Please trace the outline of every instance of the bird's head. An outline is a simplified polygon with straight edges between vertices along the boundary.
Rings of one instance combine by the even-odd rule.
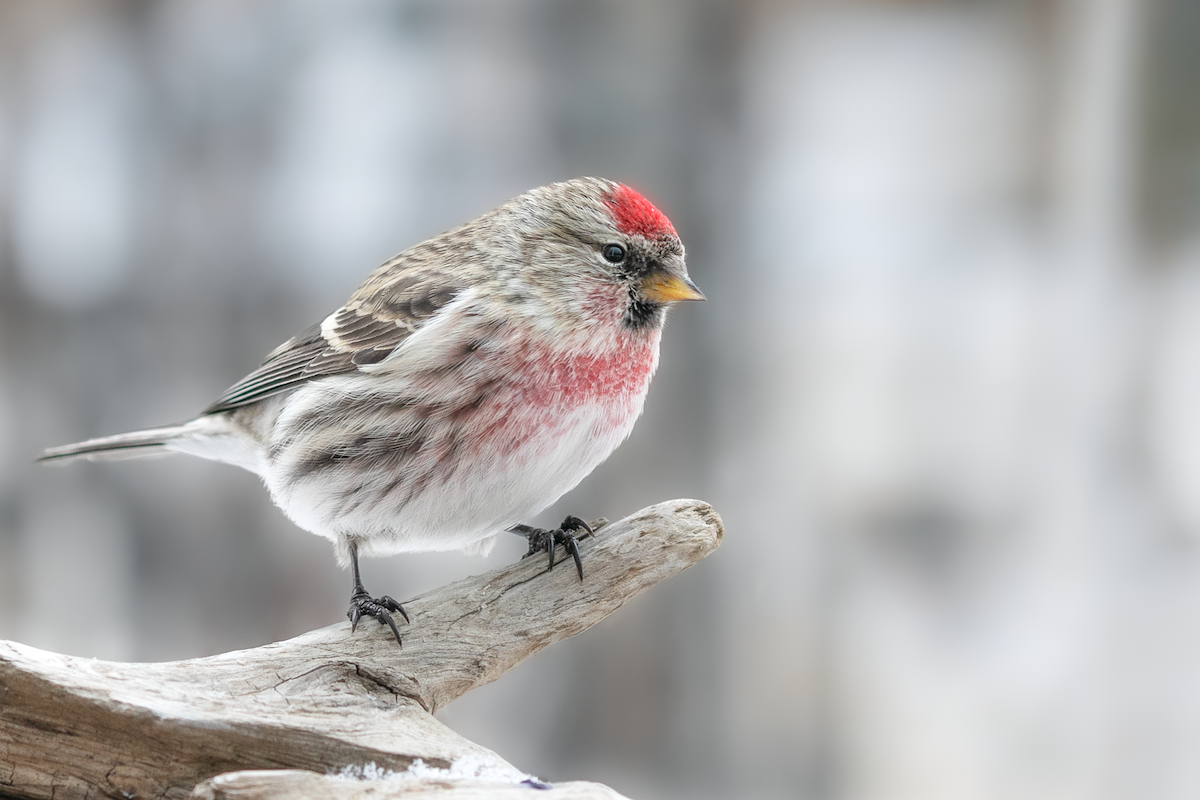
[[[544,290],[558,300],[549,305],[582,320],[608,326],[615,322],[628,331],[658,330],[663,323],[666,307],[674,302],[705,299],[687,274],[683,246],[670,220],[639,193],[623,184],[599,178],[581,178],[536,189],[512,201],[512,211],[520,218],[523,278],[539,294]]]

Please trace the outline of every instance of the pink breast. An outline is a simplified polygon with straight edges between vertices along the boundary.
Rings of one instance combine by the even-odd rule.
[[[532,444],[535,451],[554,444],[552,440],[563,432],[564,426],[586,419],[596,434],[627,429],[639,413],[657,361],[659,333],[655,332],[640,342],[627,337],[613,347],[586,354],[565,354],[553,352],[514,354],[508,373],[485,411],[489,412],[488,434],[507,452],[522,450]],[[589,408],[594,412],[583,416],[572,412]]]
[[[622,405],[630,400],[640,399],[647,389],[657,362],[658,336],[657,332],[640,340],[625,335],[612,345],[595,352],[567,355],[550,352],[534,355],[520,369],[529,377],[524,394],[526,402],[536,407],[571,406],[587,403]]]

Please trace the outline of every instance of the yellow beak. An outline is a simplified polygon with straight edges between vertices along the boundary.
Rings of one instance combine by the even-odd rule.
[[[683,301],[706,300],[705,296],[687,276],[681,276],[665,272],[653,272],[641,281],[641,294],[646,298],[652,301],[661,303]]]

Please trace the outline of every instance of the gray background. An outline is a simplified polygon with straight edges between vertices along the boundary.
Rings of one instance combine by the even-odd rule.
[[[714,557],[442,712],[446,722],[532,773],[603,781],[636,798],[1193,798],[1200,790],[1200,202],[1200,7],[1186,0],[747,2],[634,1],[20,2],[0,3],[0,637],[62,652],[113,659],[173,660],[265,643],[342,619],[349,585],[323,541],[293,528],[249,473],[187,458],[49,468],[30,463],[41,447],[189,418],[285,339],[325,316],[383,259],[534,186],[584,173],[635,185],[671,217],[687,245],[692,274],[711,300],[674,310],[646,412],[630,442],[540,520],[622,515],[671,496],[704,497],[725,516],[727,540]],[[403,597],[519,557],[516,537],[486,560],[455,553],[366,561],[367,586]]]

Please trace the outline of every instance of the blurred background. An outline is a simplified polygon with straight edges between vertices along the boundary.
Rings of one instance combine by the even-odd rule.
[[[996,799],[1184,798],[1200,795],[1200,61],[1200,4],[1190,0],[752,0],[419,0],[327,2],[21,0],[0,4],[0,637],[66,653],[112,659],[169,660],[258,645],[343,619],[351,579],[335,565],[328,543],[291,526],[248,472],[187,458],[48,468],[31,463],[44,446],[190,418],[281,342],[326,315],[383,259],[538,184],[593,173],[632,183],[673,219],[708,302],[674,310],[646,412],[630,442],[539,521],[624,515],[659,500],[688,495],[713,502],[728,526],[720,551],[579,637],[551,648],[441,713],[449,725],[545,779],[593,778],[635,798]],[[459,554],[409,555],[364,562],[366,585],[404,597],[520,557],[516,536],[486,560]]]

